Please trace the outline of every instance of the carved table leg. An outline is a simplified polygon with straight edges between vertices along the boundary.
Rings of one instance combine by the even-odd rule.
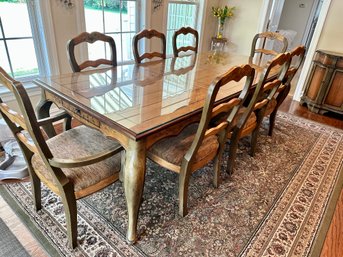
[[[37,118],[40,119],[46,118],[50,116],[50,108],[53,102],[46,100],[44,93],[45,92],[42,92],[41,99],[37,106],[36,105]],[[56,132],[55,131],[52,122],[51,124],[47,124],[42,126],[49,138],[56,136]]]
[[[124,187],[126,200],[127,204],[128,214],[128,222],[127,239],[130,244],[134,243],[137,239],[137,224],[138,214],[141,202],[144,184],[145,175],[146,157],[145,140],[137,141],[130,140],[126,154],[125,168],[124,175]]]

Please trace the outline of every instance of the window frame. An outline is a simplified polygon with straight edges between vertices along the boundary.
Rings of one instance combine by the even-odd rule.
[[[125,0],[123,1],[134,2],[136,3],[135,18],[136,31],[127,31],[123,32],[122,29],[122,22],[120,22],[120,32],[105,32],[105,22],[103,22],[102,31],[100,31],[100,32],[112,37],[114,35],[120,35],[121,44],[120,44],[122,47],[123,38],[123,34],[139,33],[140,29],[145,22],[141,18],[141,16],[146,14],[145,11],[145,6],[142,7],[141,0]],[[86,22],[85,9],[83,1],[79,1],[82,2],[79,8],[82,8],[82,17],[78,18],[81,22],[80,31],[81,34],[81,31],[87,31],[86,26]],[[127,64],[134,63],[134,59],[122,61],[123,53],[123,47],[120,48],[122,49],[118,49],[118,44],[115,40],[116,45],[117,57],[118,60],[118,56],[121,56],[121,61],[117,61],[118,65],[123,65]],[[81,58],[86,59],[88,59],[88,51],[87,47],[83,47],[82,50],[80,46],[80,54]],[[105,20],[104,11],[104,7],[100,10],[102,11],[102,15],[103,21]],[[132,44],[130,44],[131,49],[132,48]],[[122,15],[122,12],[120,12],[120,15]],[[106,47],[105,49],[105,55],[106,53]],[[124,0],[120,0],[121,2]],[[119,18],[122,19],[122,17]]]
[[[42,40],[41,35],[39,31],[39,22],[37,13],[38,9],[36,8],[36,4],[34,0],[27,0],[26,3],[30,24],[32,36],[7,37],[5,33],[1,24],[0,23],[0,28],[2,31],[3,38],[0,39],[0,41],[4,42],[4,46],[6,51],[7,60],[9,64],[10,68],[10,73],[11,77],[16,78],[14,76],[14,72],[10,55],[10,52],[7,46],[7,42],[10,41],[26,39],[32,39],[34,47],[37,64],[38,71],[38,75],[25,76],[18,78],[21,82],[29,82],[40,76],[44,75],[48,73],[48,67],[45,63],[42,47]],[[0,88],[0,92],[2,91]]]
[[[166,37],[167,37],[168,33],[168,31],[176,31],[173,29],[168,30],[168,24],[169,8],[169,4],[180,4],[195,5],[197,9],[196,9],[198,13],[201,12],[201,15],[196,15],[195,20],[195,25],[194,29],[198,30],[196,31],[201,31],[201,21],[203,9],[202,8],[201,0],[197,0],[194,2],[189,1],[185,0],[168,0],[166,4],[165,19],[164,17],[165,23],[164,29]],[[170,54],[167,54],[167,57],[169,57],[173,56],[173,52],[172,50]],[[166,38],[167,42],[167,47],[168,45],[168,38]],[[168,52],[168,49],[165,50]]]

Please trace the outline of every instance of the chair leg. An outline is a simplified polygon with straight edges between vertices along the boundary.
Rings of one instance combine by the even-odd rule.
[[[187,209],[188,191],[190,175],[190,172],[185,169],[181,169],[181,171],[179,175],[179,215],[182,217],[186,216],[188,212]]]
[[[272,136],[274,127],[275,126],[275,122],[277,110],[275,110],[270,114],[269,121],[269,128],[268,135],[271,136]]]
[[[239,136],[237,133],[233,133],[230,142],[229,154],[228,161],[226,171],[230,176],[231,174],[232,176],[235,165],[235,161],[237,153],[238,146]]]
[[[77,212],[76,201],[74,193],[73,187],[71,184],[67,184],[64,188],[64,189],[61,196],[65,211],[66,220],[67,228],[67,232],[69,244],[71,248],[75,248],[77,245]]]
[[[251,135],[251,147],[250,154],[253,158],[254,157],[256,149],[258,135],[259,127],[257,126],[253,131]]]
[[[41,182],[39,178],[32,169],[31,167],[28,168],[32,171],[30,171],[31,183],[32,187],[32,191],[35,207],[36,211],[40,210],[42,208],[41,203]]]
[[[73,117],[69,116],[65,118],[63,122],[64,131],[70,130],[71,128],[72,118]]]
[[[221,163],[225,145],[226,137],[226,132],[224,129],[221,134],[219,136],[219,147],[218,152],[214,160],[214,171],[213,186],[216,188],[218,188],[220,181],[220,173]]]
[[[220,157],[218,156],[216,156],[214,160],[214,169],[213,186],[216,188],[218,188],[220,181],[220,162],[221,164]]]

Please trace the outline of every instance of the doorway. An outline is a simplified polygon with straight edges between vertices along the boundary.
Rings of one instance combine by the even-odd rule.
[[[312,40],[324,0],[303,0],[297,1],[275,0],[269,0],[267,11],[265,17],[268,17],[264,27],[263,30],[273,31],[277,31],[286,37],[288,41],[288,51],[301,44],[306,46],[307,51],[311,44]],[[290,91],[290,95],[295,94],[298,79],[301,73],[301,69],[300,69],[293,81],[291,90]],[[300,85],[301,88],[304,85]],[[301,96],[297,96],[298,99]]]

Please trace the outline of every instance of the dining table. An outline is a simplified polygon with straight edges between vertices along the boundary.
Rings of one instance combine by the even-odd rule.
[[[84,124],[100,131],[107,136],[116,140],[125,148],[125,154],[122,160],[122,179],[128,214],[128,221],[126,239],[129,243],[134,243],[137,239],[137,223],[144,185],[147,152],[152,145],[163,138],[177,135],[185,127],[200,120],[202,109],[209,87],[217,77],[227,72],[233,67],[248,63],[248,56],[231,53],[218,52],[214,51],[189,55],[161,60],[156,60],[140,64],[127,64],[66,74],[43,77],[37,79],[33,82],[40,87],[42,91],[41,99],[36,109],[38,118],[47,118],[50,114],[50,108],[52,104],[68,112],[70,116]],[[226,101],[238,95],[242,89],[244,81],[229,84],[222,87],[216,99],[216,104]],[[54,136],[52,124],[43,126],[49,137]]]

